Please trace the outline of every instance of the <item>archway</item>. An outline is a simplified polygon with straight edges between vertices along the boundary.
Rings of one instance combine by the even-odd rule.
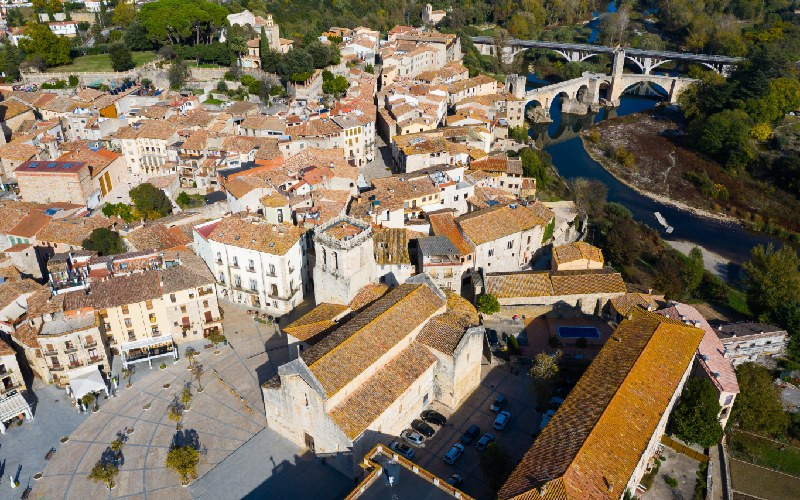
[[[622,95],[631,95],[659,99],[669,99],[669,92],[663,87],[660,84],[646,78],[644,78],[639,81],[630,84],[623,90]]]
[[[576,100],[580,102],[585,102],[589,90],[587,85],[581,85],[576,93]]]

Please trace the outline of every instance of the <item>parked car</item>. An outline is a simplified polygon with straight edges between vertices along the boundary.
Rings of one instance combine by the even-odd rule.
[[[556,409],[560,407],[564,402],[564,399],[559,397],[552,397],[548,402],[548,408],[552,409]]]
[[[541,432],[549,422],[555,414],[555,410],[548,410],[543,416],[539,426],[539,432]]]
[[[498,335],[497,334],[496,330],[491,329],[487,329],[486,332],[488,342],[491,347],[495,347],[499,345]]]
[[[510,412],[506,411],[501,411],[496,418],[493,425],[494,429],[499,430],[503,430],[507,425],[509,421],[511,416]]]
[[[412,448],[405,444],[395,441],[390,444],[390,449],[391,449],[400,455],[408,459],[412,459],[414,456],[414,451]]]
[[[505,407],[508,402],[507,397],[502,394],[498,394],[494,402],[491,404],[490,409],[491,411],[496,413],[500,411],[501,409]]]
[[[459,485],[463,482],[463,477],[458,474],[453,474],[445,481],[451,486],[455,487]]]
[[[463,454],[465,450],[464,446],[460,443],[456,443],[450,448],[443,458],[445,462],[451,465],[455,463]]]
[[[447,420],[442,414],[433,410],[426,410],[421,413],[421,418],[425,421],[437,425],[442,426],[446,424]]]
[[[461,443],[467,445],[471,443],[480,433],[480,427],[476,424],[472,424],[467,430],[461,437]]]
[[[490,443],[495,441],[494,435],[490,433],[486,433],[478,440],[476,444],[476,448],[480,451],[484,451]]]
[[[416,445],[420,445],[424,442],[424,438],[421,434],[410,429],[405,429],[401,434],[401,438],[407,441],[412,444]]]
[[[411,428],[423,435],[427,437],[432,437],[435,433],[435,429],[431,426],[423,421],[424,420],[416,419],[411,423]]]

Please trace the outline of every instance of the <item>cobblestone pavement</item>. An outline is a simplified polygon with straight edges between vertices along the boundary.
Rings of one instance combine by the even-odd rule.
[[[268,352],[283,354],[282,343],[272,326],[256,323],[238,307],[225,303],[225,333],[229,341],[229,346],[221,346],[219,355],[202,347],[196,361],[205,367],[201,380],[204,391],[197,393],[197,384],[191,377],[186,358],[179,359],[175,364],[168,362],[166,369],[139,370],[131,388],[126,388],[124,380],[116,396],[104,402],[97,413],[89,416],[70,434],[68,443],[53,442],[57,451],[44,470],[44,477],[33,485],[32,498],[108,498],[131,497],[146,499],[168,498],[172,500],[191,497],[190,488],[181,487],[177,473],[164,467],[166,456],[173,439],[190,437],[197,440],[203,453],[198,469],[200,479],[266,427],[260,384],[272,375],[278,362],[270,359]],[[122,451],[124,459],[120,466],[115,488],[109,492],[104,486],[88,479],[89,472],[119,432],[125,432],[129,427],[133,429]],[[168,418],[168,408],[186,384],[190,384],[194,397],[189,411],[184,413],[182,434],[178,434],[175,423]],[[281,460],[288,460],[303,453],[286,441],[281,449]],[[235,482],[235,478],[215,473],[217,486],[224,489],[227,481]]]

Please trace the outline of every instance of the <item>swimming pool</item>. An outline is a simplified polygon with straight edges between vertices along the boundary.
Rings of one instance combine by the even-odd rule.
[[[564,326],[558,326],[557,329],[559,338],[591,338],[596,339],[600,337],[600,333],[598,329],[594,327],[586,327]]]

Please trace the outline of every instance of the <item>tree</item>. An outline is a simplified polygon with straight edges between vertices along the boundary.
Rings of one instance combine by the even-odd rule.
[[[130,388],[132,385],[131,381],[132,377],[135,372],[135,368],[132,366],[128,366],[130,367],[124,368],[122,369],[121,374],[123,378],[127,378],[128,382],[126,387]]]
[[[115,485],[115,479],[119,471],[116,465],[112,463],[98,462],[95,465],[88,476],[91,480],[105,484],[110,491]]]
[[[169,199],[163,191],[154,187],[152,184],[144,183],[130,190],[129,195],[139,215],[147,219],[155,219],[169,215],[172,211],[172,205]]]
[[[110,47],[109,54],[113,70],[116,71],[126,71],[133,68],[135,65],[130,51],[126,45],[122,43],[115,43]]]
[[[125,245],[118,233],[107,228],[95,228],[92,232],[89,237],[81,243],[84,249],[98,252],[102,256],[119,254],[126,251]]]
[[[197,474],[196,467],[200,459],[200,452],[191,446],[187,445],[183,446],[173,446],[167,454],[165,466],[177,472],[181,479],[182,484],[187,485],[191,479],[197,478]]]
[[[333,78],[323,82],[323,91],[328,94],[338,97],[347,91],[349,87],[349,83],[345,77],[341,75],[338,75]]]
[[[795,250],[787,244],[775,251],[771,244],[765,248],[761,245],[755,247],[752,251],[750,260],[743,266],[746,272],[747,302],[751,311],[764,321],[769,321],[780,306],[786,304],[797,304],[800,300],[800,258]]]
[[[541,404],[548,400],[552,391],[553,386],[556,382],[560,371],[559,362],[563,353],[559,350],[552,355],[542,352],[536,354],[533,365],[528,374],[532,379],[533,389],[536,394],[538,403]]]
[[[694,137],[697,148],[723,163],[728,170],[735,171],[741,170],[755,159],[756,153],[750,137],[751,120],[747,113],[740,109],[728,109],[711,115],[706,119],[692,124],[689,128],[690,135]]]
[[[204,372],[204,368],[202,364],[194,362],[192,366],[191,372],[192,376],[195,380],[197,382],[198,386],[197,392],[203,392],[204,388],[203,388],[201,379]]]
[[[179,431],[181,427],[181,422],[183,414],[183,408],[177,401],[173,401],[173,403],[169,406],[167,414],[168,418],[176,423],[176,427]]]
[[[123,2],[118,2],[113,11],[111,19],[112,23],[116,26],[127,27],[136,19],[136,12],[133,3]]]
[[[146,29],[139,21],[134,21],[128,25],[123,34],[123,41],[130,50],[137,51],[149,50],[153,49],[153,44],[149,37]]]
[[[496,297],[491,294],[485,293],[479,297],[478,302],[478,311],[486,315],[491,315],[500,311],[500,305]]]
[[[788,418],[782,407],[779,389],[773,385],[773,380],[768,368],[754,363],[749,362],[739,365],[736,371],[740,392],[735,400],[731,416],[732,421],[736,423],[744,430],[773,435],[784,433],[788,425]]]
[[[228,48],[236,57],[237,64],[241,64],[241,58],[243,54],[247,52],[247,38],[244,33],[242,27],[239,25],[233,25],[228,31],[226,41]]]
[[[691,296],[701,283],[705,272],[702,250],[695,245],[690,251],[686,265],[684,268],[684,278],[687,296]]]
[[[180,398],[181,403],[185,408],[189,409],[193,398],[193,396],[189,387],[184,387],[181,393]]]
[[[29,58],[36,56],[41,57],[47,66],[55,66],[67,64],[71,62],[71,42],[69,38],[59,36],[54,34],[46,24],[32,23],[25,28],[25,33],[26,37],[19,40],[19,46]]]
[[[688,381],[681,396],[671,416],[672,420],[672,429],[678,437],[689,443],[695,443],[705,447],[710,447],[720,442],[723,435],[723,430],[718,419],[721,407],[717,390],[709,379],[702,377],[695,377]]]
[[[75,75],[70,75],[68,78],[68,83],[70,87],[76,87],[79,83],[79,78]]]
[[[177,58],[171,65],[168,74],[168,79],[172,89],[180,89],[191,75],[190,70],[182,58]]]
[[[149,38],[155,42],[169,45],[210,43],[218,34],[225,23],[228,12],[225,7],[205,0],[160,0],[140,6],[139,17],[142,24],[147,30]]]
[[[606,185],[599,180],[583,178],[575,178],[569,181],[569,185],[578,213],[582,218],[587,216],[591,217],[595,217],[601,214],[606,203],[608,189]]]
[[[544,151],[526,148],[521,151],[520,157],[522,162],[523,174],[526,177],[531,177],[536,179],[536,185],[538,189],[546,189],[549,184],[552,177],[551,172],[552,160],[549,154]]]
[[[489,484],[493,490],[498,491],[514,469],[514,464],[506,450],[498,442],[491,442],[480,456],[480,463],[481,469],[484,475],[488,480]]]

